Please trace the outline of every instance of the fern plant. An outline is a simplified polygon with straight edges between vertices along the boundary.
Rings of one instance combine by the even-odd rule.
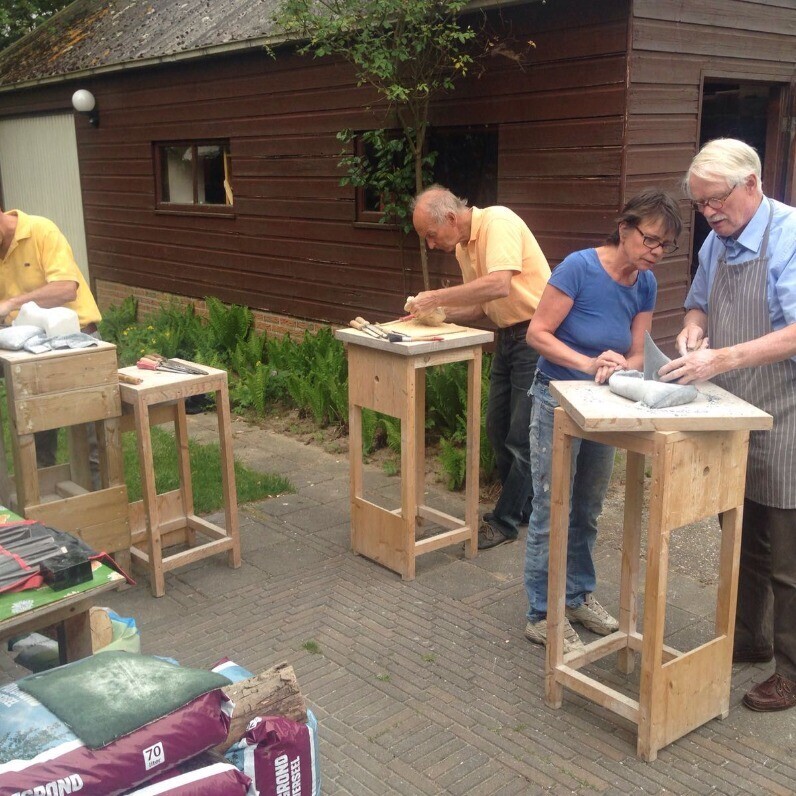
[[[223,359],[230,360],[239,343],[246,340],[253,326],[253,313],[249,308],[238,305],[226,305],[215,297],[205,297],[208,312],[207,327],[207,342]]]

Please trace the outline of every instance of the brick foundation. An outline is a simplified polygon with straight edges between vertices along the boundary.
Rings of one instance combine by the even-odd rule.
[[[138,300],[138,314],[139,320],[157,312],[163,304],[175,303],[181,306],[193,304],[198,315],[207,318],[207,309],[204,300],[163,292],[141,288],[104,280],[95,280],[93,286],[96,299],[101,312],[111,306],[120,304],[131,294]],[[269,312],[252,308],[255,328],[259,333],[266,331],[269,335],[278,337],[290,333],[295,337],[307,330],[314,332],[327,325],[319,322]]]

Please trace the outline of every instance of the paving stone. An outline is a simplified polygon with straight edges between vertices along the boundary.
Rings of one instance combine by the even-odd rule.
[[[756,793],[792,794],[796,771],[796,742],[793,711],[757,715],[740,706],[743,693],[772,672],[772,664],[734,666],[729,717],[709,723],[663,749],[653,764],[637,759],[635,726],[569,691],[560,710],[552,710],[544,704],[544,649],[523,639],[525,598],[522,580],[524,541],[505,545],[467,560],[460,545],[419,557],[416,580],[409,582],[349,550],[347,460],[235,421],[235,446],[244,459],[292,478],[299,492],[239,507],[244,565],[237,571],[228,568],[223,554],[166,574],[166,596],[153,599],[145,575],[136,587],[103,596],[103,603],[137,620],[144,652],[171,655],[185,665],[207,667],[226,654],[255,673],[284,660],[295,667],[301,689],[320,722],[320,762],[324,793],[343,796],[438,796],[462,793],[509,796],[517,794]],[[705,524],[680,535],[669,578],[666,642],[687,649],[711,634],[716,586],[704,565],[689,571],[688,562],[703,533],[707,549],[715,546],[716,529]],[[620,501],[608,501],[597,540],[598,598],[612,611],[618,598]],[[640,667],[629,677],[617,673],[613,656],[586,668],[617,689],[635,695]],[[381,497],[399,501],[400,480],[366,465],[366,480]],[[8,656],[0,656],[0,683],[18,679],[22,671]],[[196,415],[188,421],[191,433],[216,420]],[[461,496],[441,493],[437,505],[459,505]]]

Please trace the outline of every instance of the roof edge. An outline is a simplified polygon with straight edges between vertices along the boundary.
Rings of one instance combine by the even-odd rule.
[[[197,59],[210,56],[254,49],[272,47],[287,43],[298,43],[299,40],[282,35],[270,35],[242,41],[208,46],[171,54],[127,61],[79,70],[73,72],[28,80],[9,85],[0,85],[0,94],[37,87],[70,82],[92,76],[108,74],[163,64]]]

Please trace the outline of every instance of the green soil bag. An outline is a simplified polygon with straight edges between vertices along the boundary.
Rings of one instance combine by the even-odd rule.
[[[108,651],[53,670],[32,675],[18,682],[19,688],[33,696],[66,725],[89,748],[99,748],[153,721],[169,714],[203,694],[229,684],[227,678],[212,672],[180,667],[156,657],[123,652]]]

